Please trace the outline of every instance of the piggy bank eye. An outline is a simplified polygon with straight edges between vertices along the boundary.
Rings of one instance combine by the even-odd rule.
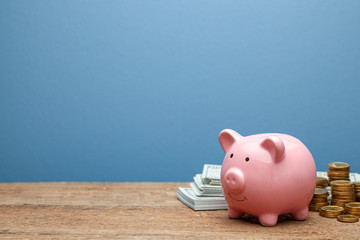
[[[233,154],[231,154],[230,157],[231,159],[233,156]]]
[[[245,161],[248,162],[250,160],[249,157],[246,157]]]

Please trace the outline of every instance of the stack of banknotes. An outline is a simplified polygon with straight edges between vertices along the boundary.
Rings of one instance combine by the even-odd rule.
[[[177,196],[180,201],[191,208],[195,210],[210,210],[227,209],[228,207],[227,203],[223,195],[220,181],[220,177],[221,165],[216,165],[204,164],[203,170],[201,174],[197,174],[193,177],[194,181],[190,183],[190,188],[179,187]]]
[[[188,188],[179,187],[177,197],[180,201],[186,205],[194,210],[214,210],[227,209],[228,207],[227,203],[223,195],[221,185],[220,179],[221,165],[216,165],[206,164],[203,166],[203,170],[201,174],[196,174],[193,178],[194,181],[190,183],[190,187]],[[351,182],[360,182],[360,174],[356,173],[350,173],[349,177]],[[328,178],[327,172],[318,171],[316,176],[321,177]],[[326,188],[329,192],[331,197],[330,187]]]

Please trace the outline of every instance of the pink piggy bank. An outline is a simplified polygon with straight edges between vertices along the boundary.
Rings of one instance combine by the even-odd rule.
[[[273,226],[277,224],[279,214],[291,214],[296,220],[303,220],[307,218],[308,214],[308,206],[312,198],[316,185],[316,168],[314,160],[310,152],[302,142],[296,138],[285,134],[260,134],[243,137],[238,133],[229,129],[225,129],[219,135],[219,141],[226,155],[223,162],[221,172],[221,182],[224,195],[229,206],[228,211],[229,218],[239,218],[245,213],[259,218],[261,224],[265,226]]]

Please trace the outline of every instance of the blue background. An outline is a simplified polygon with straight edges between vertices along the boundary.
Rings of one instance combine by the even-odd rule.
[[[342,161],[350,163],[353,172],[360,172],[360,112],[360,1],[183,1],[179,0],[149,1],[97,1],[93,0],[79,1],[25,1],[1,0],[0,8],[0,182],[23,181],[192,181],[193,174],[201,172],[204,163],[222,164],[224,154],[216,137],[223,128],[231,128],[244,135],[268,132],[280,132],[294,135],[306,144],[314,156],[318,170],[327,171],[327,162]]]

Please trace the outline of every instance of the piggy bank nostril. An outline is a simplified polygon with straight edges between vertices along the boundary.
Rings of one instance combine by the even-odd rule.
[[[236,176],[230,175],[231,176],[226,176],[225,181],[226,179],[226,183],[232,185],[236,185],[238,181],[237,180]]]

